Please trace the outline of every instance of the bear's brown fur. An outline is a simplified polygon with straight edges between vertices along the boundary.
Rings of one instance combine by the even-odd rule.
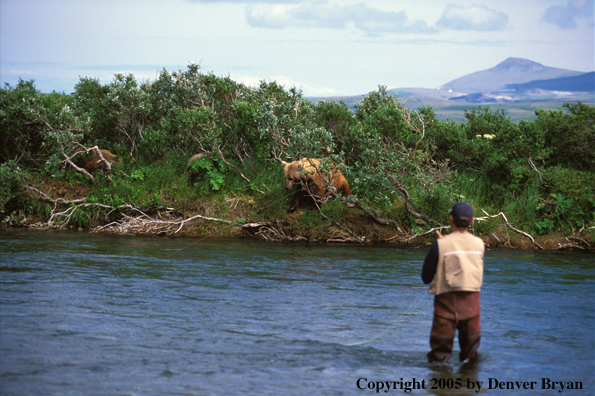
[[[96,151],[94,150],[92,151],[93,155],[90,157],[84,158],[82,163],[82,167],[89,172],[91,172],[97,169],[104,169],[106,168],[105,164],[99,157]],[[116,164],[122,164],[122,159],[106,150],[100,149],[102,155],[111,165]]]
[[[327,184],[323,177],[323,173],[320,168],[322,160],[318,158],[305,158],[301,160],[288,163],[282,160],[282,165],[284,168],[284,176],[286,180],[285,187],[288,190],[292,188],[294,184],[302,182],[307,183],[312,193],[317,196],[325,196]],[[331,163],[332,180],[327,182],[332,184],[337,190],[341,190],[346,197],[352,194],[348,183],[341,171]],[[292,208],[297,208],[301,202],[309,195],[301,189],[295,193]]]
[[[194,162],[201,158],[205,157],[209,158],[213,156],[209,153],[200,153],[191,157],[187,162],[187,163],[184,174],[186,177],[190,177],[194,176],[191,167]]]
[[[209,156],[209,154],[205,153],[200,153],[191,157],[187,162],[187,167],[188,167],[194,162],[200,158],[202,158],[205,156]]]

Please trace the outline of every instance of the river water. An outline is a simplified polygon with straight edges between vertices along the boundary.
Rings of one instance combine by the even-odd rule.
[[[561,381],[565,387],[563,394],[595,394],[595,257],[591,254],[491,250],[486,253],[484,285],[482,289],[482,337],[479,364],[466,368],[458,362],[458,344],[448,364],[428,364],[426,358],[433,302],[419,276],[426,249],[314,244],[289,244],[234,240],[134,238],[72,233],[0,230],[0,395],[344,395],[385,394],[376,381],[393,381],[388,394],[441,395],[473,394],[481,381],[481,393],[514,395],[521,394],[559,394]],[[496,382],[521,389],[500,390]],[[411,381],[419,388],[406,392]],[[462,386],[455,390],[457,378]]]

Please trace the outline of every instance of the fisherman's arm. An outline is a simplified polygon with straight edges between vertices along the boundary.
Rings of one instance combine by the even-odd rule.
[[[423,282],[427,284],[431,283],[435,275],[439,257],[439,250],[438,243],[436,240],[431,246],[429,251],[425,259],[423,264],[421,277]]]

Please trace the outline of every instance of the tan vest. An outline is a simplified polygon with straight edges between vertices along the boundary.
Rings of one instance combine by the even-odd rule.
[[[479,292],[482,284],[483,274],[483,257],[485,249],[483,241],[479,238],[466,231],[456,231],[442,238],[438,239],[439,257],[435,275],[429,291],[432,294],[438,295],[443,293],[457,291],[466,291]]]

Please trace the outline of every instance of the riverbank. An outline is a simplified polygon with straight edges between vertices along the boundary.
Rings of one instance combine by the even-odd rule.
[[[446,213],[442,224],[417,219],[415,228],[393,220],[383,220],[370,211],[355,204],[338,199],[329,201],[323,205],[304,205],[293,211],[288,210],[293,192],[284,191],[276,200],[260,194],[246,196],[226,193],[214,194],[192,200],[180,194],[160,194],[159,204],[139,206],[113,199],[109,195],[99,202],[94,196],[94,186],[84,183],[68,183],[62,180],[34,179],[23,190],[9,210],[0,213],[0,227],[16,227],[40,230],[56,230],[118,235],[178,238],[228,238],[261,240],[276,242],[327,243],[426,247],[434,242],[439,233],[449,233]],[[558,251],[562,250],[595,252],[595,234],[593,228],[582,226],[568,235],[558,232],[545,235],[533,235],[521,229],[519,225],[510,223],[506,213],[491,213],[475,207],[476,220],[471,231],[483,240],[488,248]]]
[[[64,198],[54,198],[42,191],[28,190],[28,196],[53,205],[49,216],[26,214],[25,208],[2,214],[0,220],[0,228],[16,228],[133,236],[147,236],[173,238],[227,238],[260,240],[274,242],[323,243],[426,247],[435,241],[439,232],[448,233],[448,225],[443,225],[419,232],[402,227],[395,223],[383,224],[369,214],[355,207],[345,207],[341,219],[332,219],[314,207],[307,207],[284,213],[280,218],[266,218],[257,216],[258,211],[251,197],[227,197],[223,199],[227,209],[225,215],[221,212],[213,213],[213,203],[196,203],[191,207],[174,207],[175,202],[170,202],[171,206],[160,206],[140,208],[125,204],[118,207],[88,202],[84,196]],[[571,235],[556,234],[540,235],[530,235],[508,223],[505,214],[479,217],[471,231],[482,239],[488,248],[498,249],[595,252],[593,241],[595,237],[592,229],[581,228]],[[75,210],[96,209],[86,226],[76,225],[72,220]],[[56,182],[45,187],[47,193],[53,192],[58,195],[66,195],[67,189],[56,189]],[[79,195],[87,191],[83,188],[78,191]],[[196,210],[202,207],[202,213]]]

